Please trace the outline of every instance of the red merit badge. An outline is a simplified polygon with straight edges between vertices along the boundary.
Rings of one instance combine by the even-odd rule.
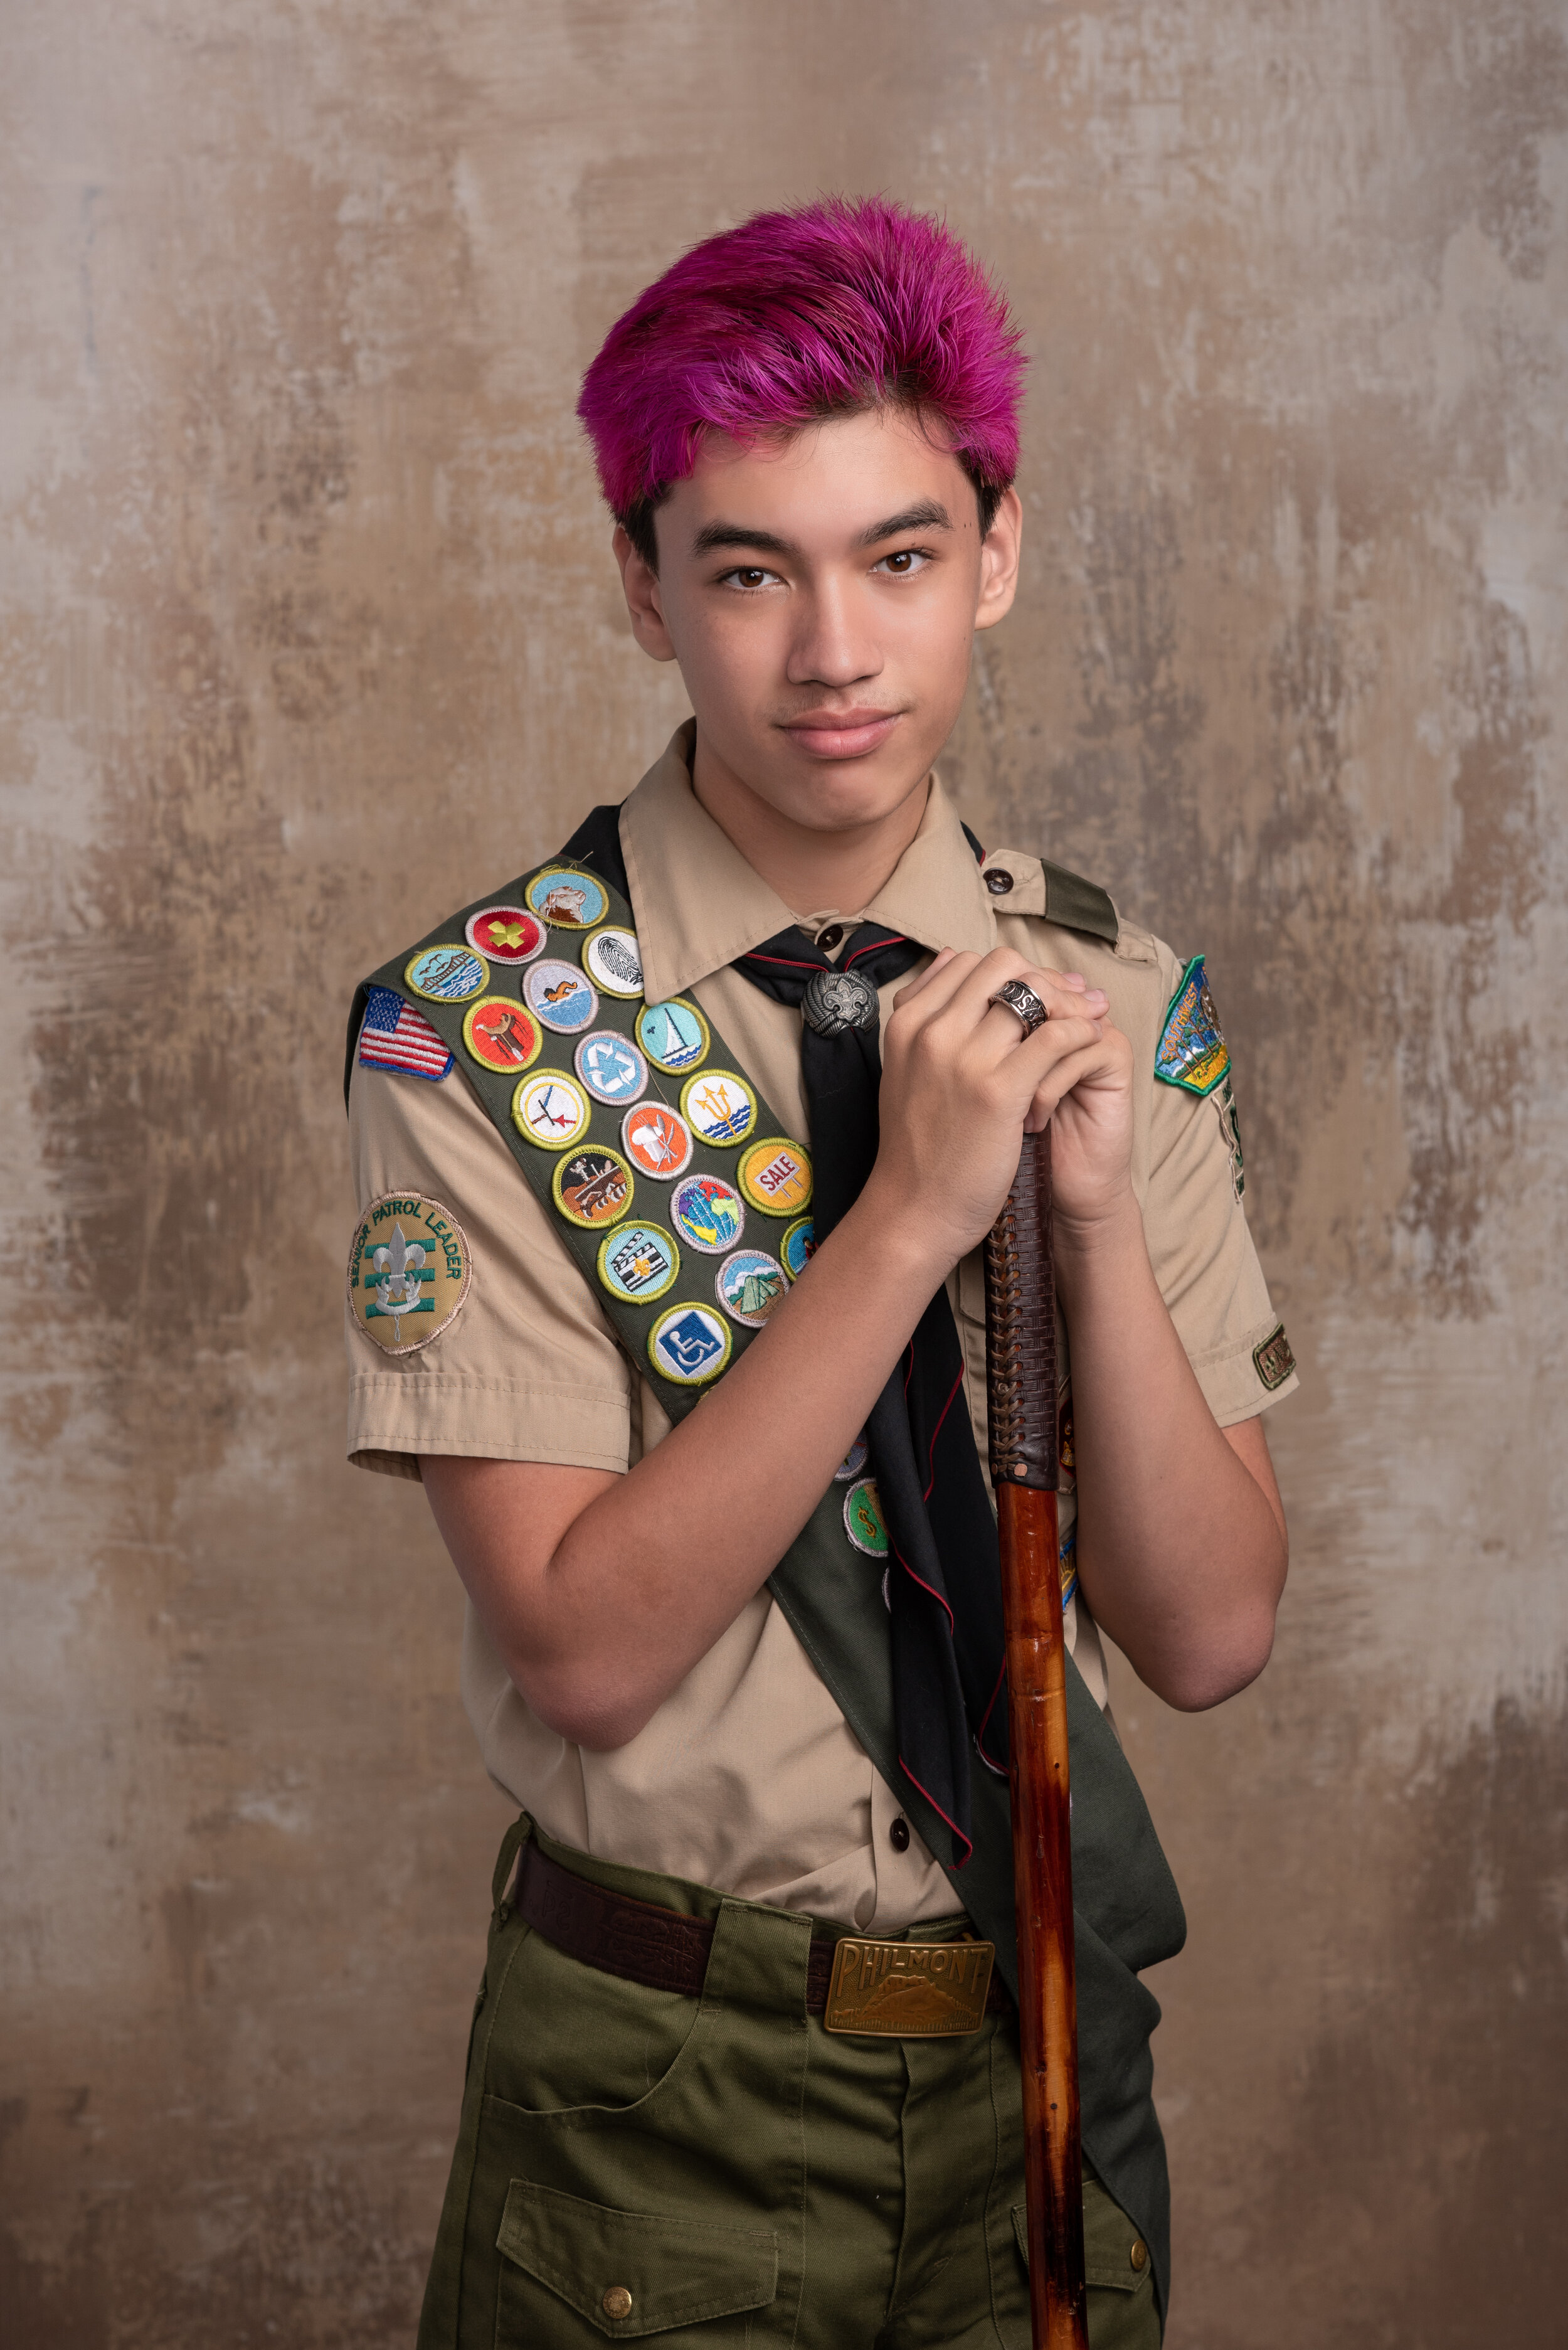
[[[542,951],[547,934],[545,924],[527,909],[510,906],[493,906],[483,909],[468,919],[465,933],[468,944],[495,962],[516,965],[527,962]]]
[[[517,1002],[499,996],[486,996],[469,1009],[463,1019],[463,1041],[469,1055],[484,1066],[504,1074],[516,1074],[531,1066],[541,1049],[542,1037],[538,1026]]]

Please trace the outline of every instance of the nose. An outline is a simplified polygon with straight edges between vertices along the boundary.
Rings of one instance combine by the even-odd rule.
[[[818,684],[842,689],[877,675],[883,665],[882,651],[869,625],[869,615],[859,612],[856,597],[844,582],[830,577],[815,581],[795,604],[796,628],[785,668],[791,685]]]

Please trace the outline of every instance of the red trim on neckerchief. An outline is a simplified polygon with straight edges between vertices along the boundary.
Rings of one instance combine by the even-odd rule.
[[[974,1733],[974,1743],[982,1762],[997,1775],[1005,1775],[1007,1765],[994,1762],[985,1752],[982,1742],[993,1711],[1006,1678],[1006,1659],[1005,1655],[994,1687],[981,1723]]]
[[[955,1620],[952,1608],[944,1596],[927,1582],[909,1565],[893,1540],[889,1529],[889,1546],[900,1567],[919,1587],[937,1601],[947,1617],[950,1638],[955,1631]]]
[[[826,966],[784,958],[764,955],[759,951],[752,951],[737,959],[741,962],[750,962],[778,968],[816,972]]]
[[[928,1447],[928,1465],[930,1474],[922,1497],[923,1501],[929,1501],[935,1483],[934,1448],[945,1420],[964,1383],[965,1374],[961,1368],[934,1428]]]
[[[956,1842],[963,1846],[962,1857],[955,1860],[951,1866],[955,1872],[966,1867],[972,1855],[973,1840],[966,1835],[919,1781],[900,1754],[898,1760],[900,1770],[926,1802],[949,1828]]]
[[[868,955],[878,952],[884,949],[910,942],[906,934],[893,934],[856,950],[854,953],[846,956],[839,968],[846,969]]]

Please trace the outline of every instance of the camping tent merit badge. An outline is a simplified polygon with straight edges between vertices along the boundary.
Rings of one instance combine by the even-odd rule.
[[[371,1201],[354,1235],[348,1269],[348,1303],[356,1326],[366,1337],[388,1355],[407,1355],[426,1347],[449,1326],[464,1302],[470,1286],[471,1263],[466,1238],[452,1212],[440,1202],[416,1192],[385,1194]]]

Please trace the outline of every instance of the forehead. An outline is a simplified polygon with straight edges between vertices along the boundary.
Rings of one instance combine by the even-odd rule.
[[[689,543],[693,533],[717,522],[765,531],[803,546],[850,544],[880,520],[926,500],[944,505],[957,531],[975,524],[975,496],[963,467],[940,439],[940,427],[899,408],[887,407],[828,420],[747,445],[715,432],[705,433],[692,473],[673,486],[659,510],[661,545]]]

